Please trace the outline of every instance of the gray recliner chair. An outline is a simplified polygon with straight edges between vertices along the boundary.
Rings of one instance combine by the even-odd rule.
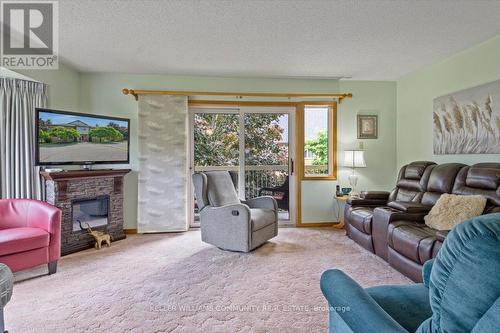
[[[264,196],[243,201],[239,200],[236,190],[237,184],[237,178],[228,171],[211,171],[209,172],[201,172],[193,174],[193,182],[195,190],[195,195],[199,209],[202,241],[216,246],[225,250],[248,252],[258,247],[278,234],[278,207],[275,198]]]

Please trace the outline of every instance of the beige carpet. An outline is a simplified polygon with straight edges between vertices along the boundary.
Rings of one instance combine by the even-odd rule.
[[[46,332],[286,332],[326,332],[327,322],[326,302],[319,289],[319,279],[322,272],[330,268],[341,268],[364,286],[411,282],[391,268],[382,260],[366,251],[347,238],[341,230],[281,228],[278,237],[250,254],[226,252],[201,242],[199,230],[176,234],[136,235],[98,251],[93,249],[65,257],[60,260],[58,273],[51,276],[40,276],[44,267],[16,274],[13,298],[5,310],[7,328],[11,333]]]

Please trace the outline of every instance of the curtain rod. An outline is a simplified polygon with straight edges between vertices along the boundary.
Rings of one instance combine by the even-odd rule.
[[[246,92],[219,92],[197,91],[178,91],[156,90],[137,90],[124,88],[121,92],[125,95],[132,95],[137,102],[139,95],[153,94],[154,95],[170,95],[193,96],[225,96],[248,97],[280,97],[289,98],[312,97],[326,97],[338,99],[340,103],[345,98],[352,98],[352,93],[268,93]]]

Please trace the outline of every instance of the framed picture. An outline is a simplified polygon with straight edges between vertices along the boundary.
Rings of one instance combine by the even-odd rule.
[[[378,119],[377,115],[357,115],[357,139],[377,139],[378,135]]]
[[[500,98],[500,80],[445,95],[434,99],[433,122],[433,142],[434,154],[440,155],[447,154],[500,154],[500,106],[498,102]]]

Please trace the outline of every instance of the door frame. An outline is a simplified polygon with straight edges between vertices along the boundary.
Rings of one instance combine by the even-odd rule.
[[[298,136],[303,129],[303,116],[305,106],[325,106],[332,107],[334,116],[332,120],[334,132],[332,145],[334,162],[333,171],[333,177],[327,179],[316,177],[307,178],[306,180],[335,180],[334,178],[337,174],[337,165],[336,161],[337,157],[337,101],[314,101],[284,102],[278,101],[274,102],[252,101],[209,100],[195,100],[188,100],[189,128],[189,141],[188,145],[189,155],[189,180],[190,184],[188,188],[189,201],[191,205],[194,197],[191,175],[193,171],[191,165],[194,160],[193,139],[193,123],[191,113],[191,107],[204,107],[208,109],[210,106],[219,110],[244,107],[247,106],[276,107],[291,107],[296,108],[293,117],[295,124],[292,130],[293,132],[292,138],[294,141],[294,169],[295,181],[292,182],[295,188],[295,192],[290,192],[295,204],[290,206],[290,213],[293,212],[296,227],[327,227],[332,226],[338,222],[302,223],[301,183],[304,178],[303,173],[304,163],[303,140],[300,140]],[[191,227],[194,220],[193,210],[191,207],[188,212],[189,226]],[[293,155],[289,153],[289,158]]]
[[[288,114],[288,142],[289,188],[289,217],[290,225],[296,225],[300,222],[297,215],[298,209],[296,193],[297,193],[297,185],[296,158],[297,152],[295,148],[296,138],[295,132],[297,127],[295,121],[297,103],[291,102],[275,102],[243,101],[239,102],[227,101],[209,101],[192,100],[188,102],[188,122],[189,134],[188,132],[189,180],[188,188],[189,204],[188,221],[190,227],[199,227],[199,223],[194,223],[194,194],[191,176],[194,170],[194,114],[201,109],[206,113],[216,113],[239,114],[239,129],[244,128],[244,114],[266,114],[273,113]],[[239,158],[240,162],[238,167],[239,173],[238,189],[241,197],[244,198],[245,188],[245,170],[244,157],[245,140],[244,135],[239,138]],[[290,109],[284,110],[278,109],[287,107]],[[268,110],[263,110],[258,108],[265,108]]]
[[[302,218],[302,194],[301,187],[303,181],[337,181],[337,134],[338,130],[337,125],[337,101],[322,102],[316,101],[314,102],[301,102],[296,104],[296,129],[295,133],[296,137],[296,159],[297,163],[296,170],[296,191],[295,196],[298,203],[296,210],[297,210],[297,214],[296,227],[330,227],[339,223],[336,221],[314,222],[308,223],[303,223]],[[305,143],[304,130],[304,114],[305,110],[308,106],[313,107],[326,107],[330,108],[329,129],[333,132],[329,139],[330,149],[330,157],[332,164],[331,174],[327,176],[320,176],[306,177],[304,174],[305,163],[304,162],[304,147]]]

